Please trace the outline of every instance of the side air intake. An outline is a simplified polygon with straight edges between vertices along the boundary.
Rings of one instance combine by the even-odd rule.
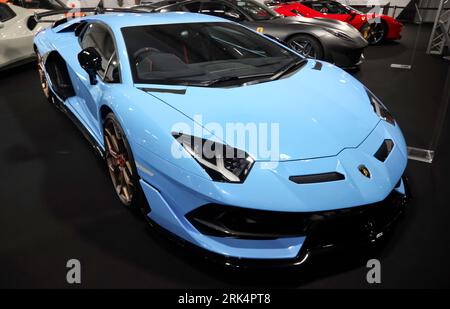
[[[385,162],[392,150],[394,146],[394,142],[392,140],[388,139],[385,139],[382,144],[375,154],[374,155],[375,158],[382,162]]]

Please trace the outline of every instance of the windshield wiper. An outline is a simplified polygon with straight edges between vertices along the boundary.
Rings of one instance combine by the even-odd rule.
[[[263,77],[271,75],[270,73],[266,73],[264,74],[258,74],[242,76],[224,76],[219,78],[204,82],[200,83],[202,86],[206,86],[206,87],[219,84],[225,82],[233,81],[237,80],[250,79],[261,77]]]
[[[286,74],[287,74],[295,70],[300,68],[302,66],[307,63],[307,59],[305,58],[298,60],[290,63],[276,72],[275,73],[270,79],[271,80],[275,80],[280,78]]]

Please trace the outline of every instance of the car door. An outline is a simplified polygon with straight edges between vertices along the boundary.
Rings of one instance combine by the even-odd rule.
[[[346,22],[350,21],[352,18],[352,16],[347,8],[338,2],[331,1],[326,3],[326,5],[328,9],[328,14],[329,18],[331,18],[339,20]]]
[[[279,9],[275,10],[285,16],[294,16],[299,15],[310,18],[319,17],[323,17],[321,13],[315,10],[311,7],[311,3],[307,3],[291,2],[293,3],[288,3],[284,5],[279,6]]]
[[[80,87],[76,87],[77,96],[79,105],[77,112],[84,123],[96,137],[101,138],[101,129],[99,116],[98,114],[99,106],[104,99],[104,95],[108,92],[108,88],[120,82],[119,64],[117,60],[117,56],[114,38],[112,32],[105,25],[95,22],[88,24],[82,34],[80,41],[81,48],[84,49],[91,47],[95,48],[102,58],[102,64],[101,68],[97,73],[97,83],[94,85],[91,84],[87,73],[80,66],[77,73],[85,78],[79,78],[80,83]]]

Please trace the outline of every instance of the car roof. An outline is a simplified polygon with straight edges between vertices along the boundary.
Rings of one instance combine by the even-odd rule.
[[[148,13],[145,12],[141,13],[112,13],[93,15],[82,17],[86,20],[90,20],[101,21],[114,28],[120,28],[134,26],[169,24],[188,23],[197,23],[202,22],[206,23],[211,22],[230,22],[226,20],[218,17],[208,15],[186,12],[176,12],[154,13]]]

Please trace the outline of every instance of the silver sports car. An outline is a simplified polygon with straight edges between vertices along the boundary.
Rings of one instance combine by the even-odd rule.
[[[363,61],[363,50],[368,44],[359,31],[352,26],[341,21],[322,18],[283,17],[265,5],[253,0],[167,0],[159,1],[147,0],[142,2],[140,7],[153,12],[182,11],[192,12],[218,16],[244,25],[277,40],[282,42],[306,57],[323,60],[344,68],[355,68]]]

